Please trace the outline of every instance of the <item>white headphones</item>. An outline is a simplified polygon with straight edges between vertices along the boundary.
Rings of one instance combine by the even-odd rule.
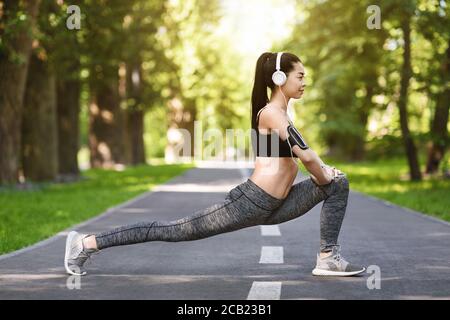
[[[286,74],[282,71],[280,70],[281,58],[283,52],[279,52],[277,53],[276,64],[276,70],[273,74],[272,77],[272,79],[275,85],[281,86],[285,84],[287,79],[287,78]]]

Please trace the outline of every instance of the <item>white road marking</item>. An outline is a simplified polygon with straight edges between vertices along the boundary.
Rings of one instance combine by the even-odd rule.
[[[152,210],[151,209],[145,208],[123,208],[118,210],[121,212],[132,213],[148,213]]]
[[[279,246],[263,246],[261,249],[261,255],[259,264],[260,263],[264,263],[268,264],[272,263],[276,264],[280,264],[284,263],[283,254],[283,247]]]
[[[281,236],[280,230],[278,226],[276,225],[261,225],[261,232],[262,236]]]
[[[154,187],[152,191],[157,192],[217,192],[222,193],[230,191],[236,185],[214,185],[200,184],[186,183],[184,184],[161,185]]]
[[[282,282],[266,282],[254,281],[247,298],[247,300],[280,300]]]

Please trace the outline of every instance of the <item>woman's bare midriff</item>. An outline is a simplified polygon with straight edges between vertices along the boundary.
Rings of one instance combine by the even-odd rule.
[[[274,197],[280,199],[286,198],[296,177],[298,170],[298,165],[295,164],[290,157],[256,157],[255,164],[255,168],[249,179],[265,191]]]

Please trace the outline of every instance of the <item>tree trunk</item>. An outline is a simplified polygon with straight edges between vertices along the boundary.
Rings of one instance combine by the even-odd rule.
[[[109,79],[98,80],[95,84],[91,83],[91,98],[89,110],[89,142],[91,167],[97,167],[110,168],[117,164],[125,164],[125,158],[124,117],[123,112],[120,108],[120,101],[118,93],[118,80],[116,76]]]
[[[411,65],[411,56],[410,21],[407,17],[402,23],[401,28],[403,32],[404,40],[403,63],[401,74],[401,79],[400,94],[398,103],[400,118],[401,130],[409,166],[411,180],[415,181],[419,181],[422,179],[417,154],[417,150],[411,135],[408,124],[408,114],[407,107],[409,82],[412,74]]]
[[[144,112],[141,110],[127,110],[127,130],[129,139],[127,143],[130,149],[130,164],[133,165],[144,164],[146,163],[144,143],[143,134],[144,136]]]
[[[363,160],[365,156],[365,149],[367,130],[367,124],[371,108],[372,108],[372,100],[374,88],[373,84],[368,83],[366,86],[366,95],[362,107],[358,110],[358,114],[359,122],[361,125],[361,135],[355,138],[356,139],[354,148],[352,154],[352,160],[357,161]]]
[[[25,178],[35,181],[55,180],[58,169],[57,132],[56,101],[56,82],[54,74],[50,71],[48,63],[39,59],[36,55],[32,54],[30,60],[24,102],[24,108],[22,128],[22,161]]]
[[[80,101],[80,81],[77,77],[73,79],[58,79],[57,84],[57,102],[58,146],[58,161],[59,175],[66,176],[78,176],[79,172],[77,156],[79,148],[79,123]],[[77,74],[75,70],[73,74]]]
[[[432,137],[431,146],[428,152],[426,169],[426,173],[431,174],[437,172],[440,163],[444,156],[449,144],[449,140],[447,126],[449,118],[450,96],[450,89],[448,86],[437,96],[435,113],[430,132]],[[442,64],[443,84],[448,83],[450,72],[450,42],[445,54],[443,63]]]
[[[3,49],[0,53],[0,98],[0,184],[5,183],[13,183],[17,181],[21,146],[21,131],[23,107],[23,99],[25,88],[32,40],[29,35],[26,29],[24,32],[11,32],[12,36],[10,35],[0,34],[3,43],[3,47],[11,47],[13,52],[7,51],[9,49]],[[16,19],[16,15],[20,11],[26,12],[28,19],[27,29],[31,30],[35,26],[40,0],[30,0],[28,1],[3,1],[3,11],[2,24],[6,25],[10,21]],[[14,55],[20,55],[22,62],[12,61]]]
[[[141,64],[138,60],[137,62],[128,64],[126,74],[126,96],[128,103],[127,102],[126,123],[127,121],[126,134],[127,139],[126,146],[128,149],[128,162],[132,165],[134,165],[146,163],[144,141],[143,137],[144,131],[144,114],[142,104],[142,75]]]

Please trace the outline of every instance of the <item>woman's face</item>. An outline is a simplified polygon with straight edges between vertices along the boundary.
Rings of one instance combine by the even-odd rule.
[[[303,64],[298,62],[294,64],[294,68],[289,74],[287,78],[287,82],[282,87],[284,94],[294,99],[300,99],[303,94],[306,85],[304,80],[305,76],[305,70]]]

